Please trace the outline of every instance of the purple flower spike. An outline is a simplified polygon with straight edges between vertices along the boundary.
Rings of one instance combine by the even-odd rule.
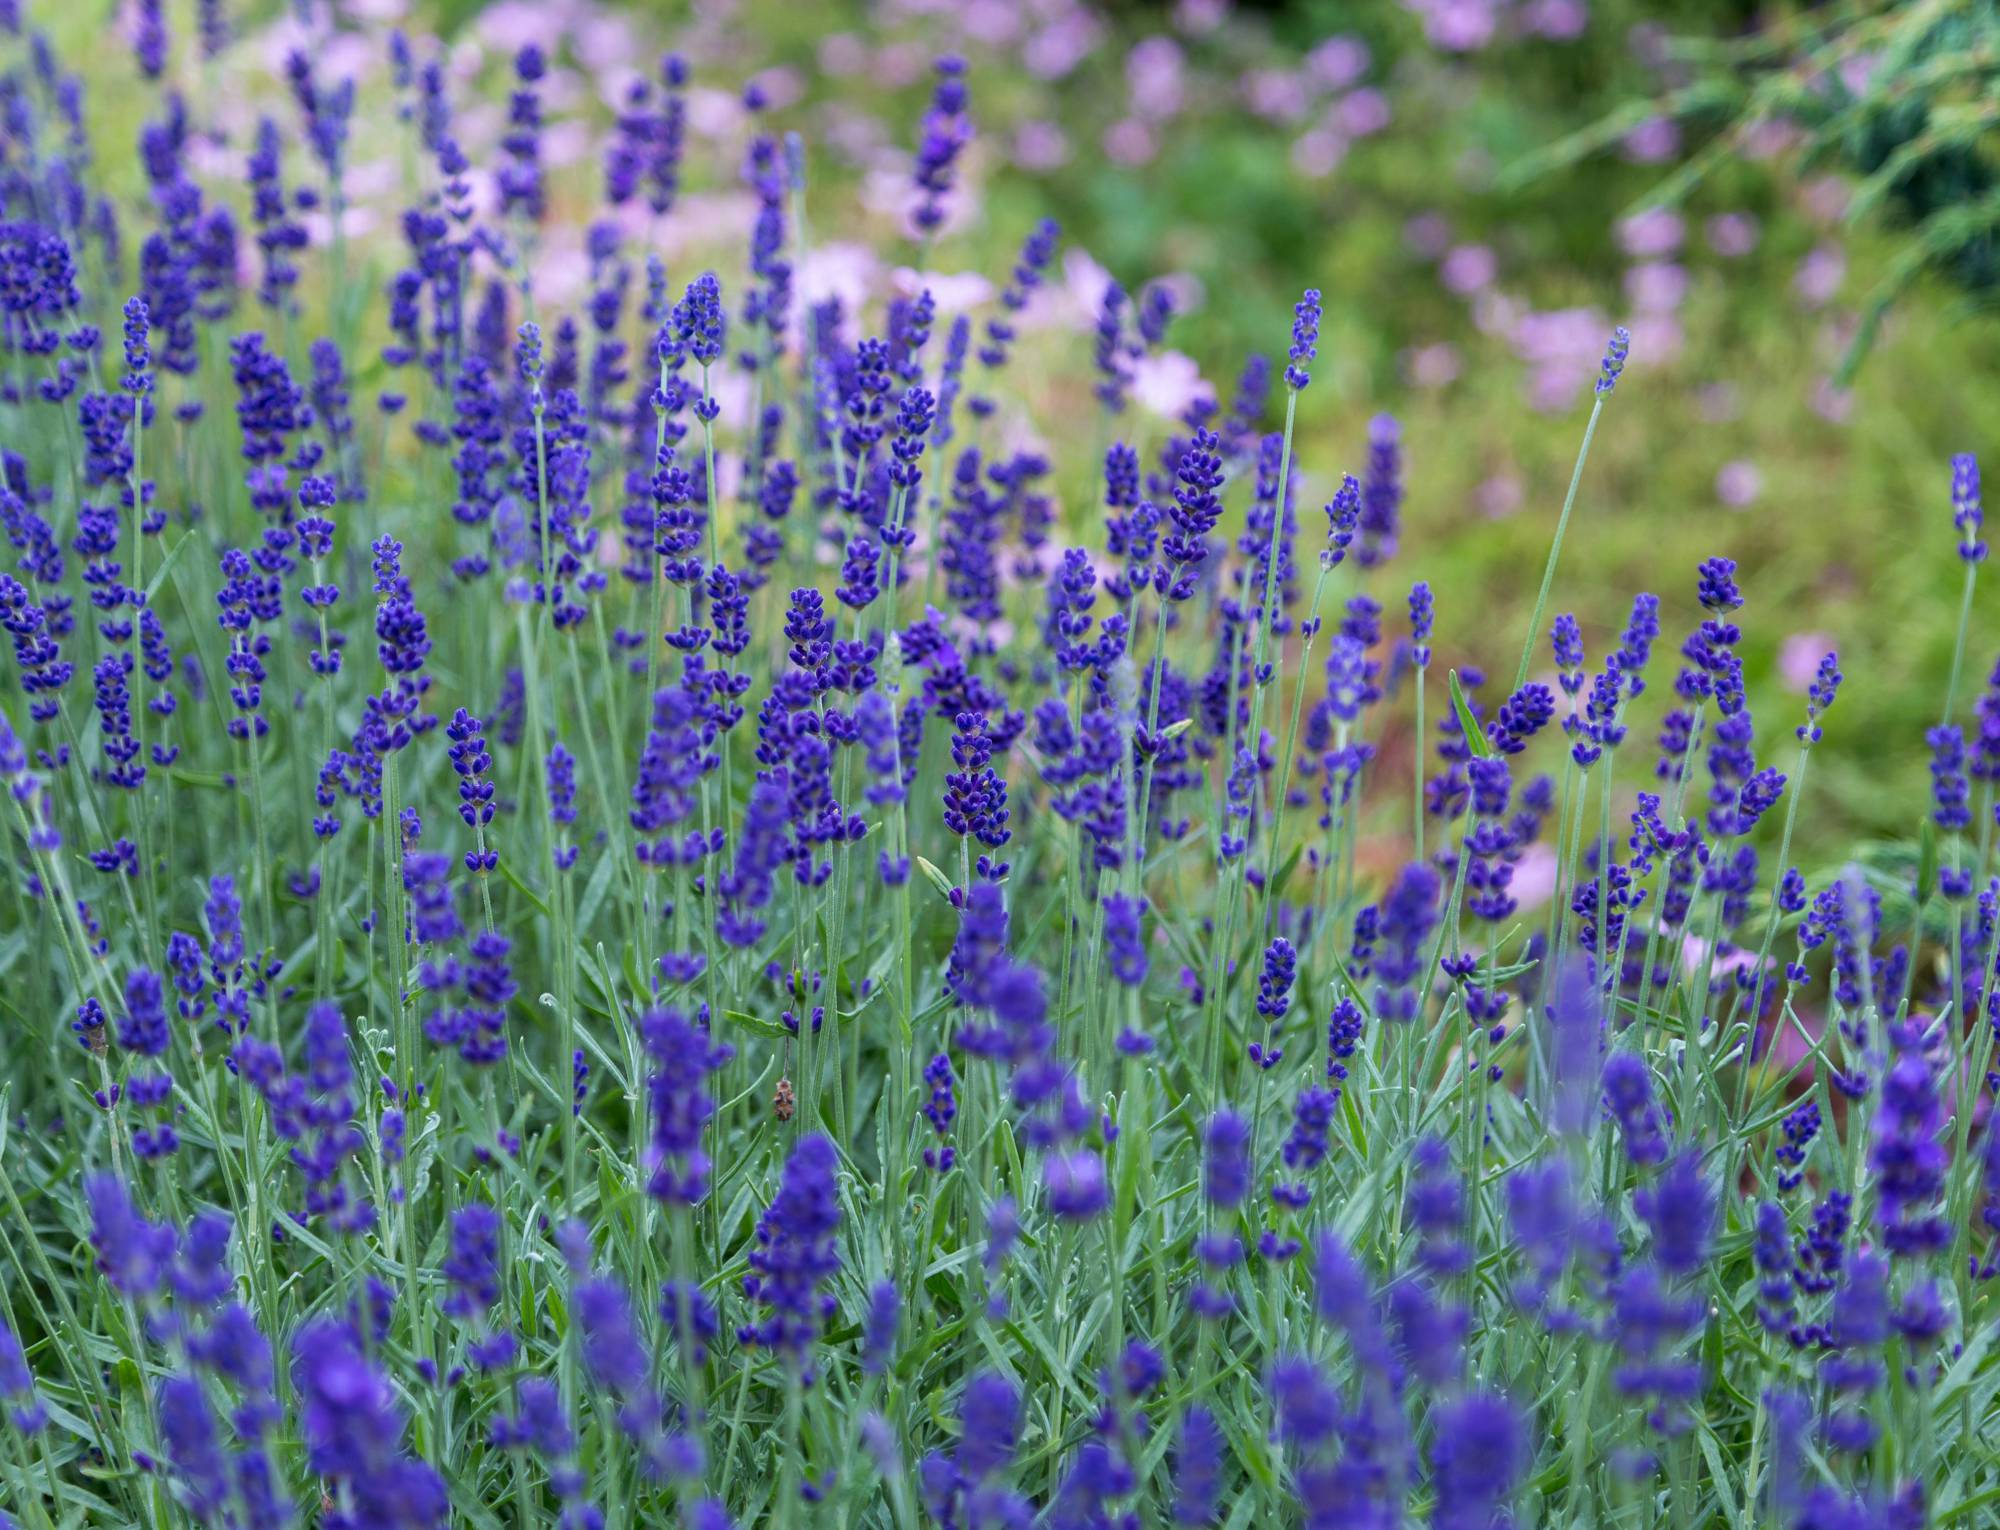
[[[1631,336],[1629,330],[1622,326],[1614,329],[1601,364],[1601,374],[1595,385],[1595,391],[1600,398],[1612,393],[1625,367],[1629,355]]]
[[[810,1348],[824,1324],[837,1309],[837,1297],[822,1288],[841,1267],[836,1239],[840,1218],[835,1149],[827,1137],[811,1133],[798,1139],[786,1161],[777,1195],[757,1222],[756,1245],[747,1256],[753,1273],[744,1277],[744,1294],[767,1309],[762,1321],[738,1329],[739,1342],[776,1350],[798,1368],[803,1380],[811,1380]]]
[[[1295,308],[1295,315],[1285,377],[1288,387],[1299,392],[1309,385],[1311,378],[1306,366],[1316,358],[1322,312],[1320,291],[1315,288],[1306,290]]]
[[[1958,556],[1966,563],[1975,564],[1985,559],[1988,549],[1981,535],[1983,524],[1980,471],[1976,458],[1969,453],[1952,457],[1952,497],[1953,521],[1959,535]]]
[[[952,189],[954,165],[973,136],[964,58],[946,54],[935,61],[937,80],[930,108],[923,118],[913,177],[921,198],[911,218],[920,233],[927,237],[935,233],[945,221],[944,200]]]

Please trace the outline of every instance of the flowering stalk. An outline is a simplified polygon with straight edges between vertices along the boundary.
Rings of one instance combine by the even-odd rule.
[[[1559,519],[1523,646],[1513,686],[1516,691],[1526,683],[1533,651],[1554,579],[1561,548],[1600,415],[1622,372],[1629,352],[1630,334],[1624,327],[1615,329],[1603,360],[1591,411]]]

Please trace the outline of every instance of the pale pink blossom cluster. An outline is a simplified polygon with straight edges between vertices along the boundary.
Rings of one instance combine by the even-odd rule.
[[[1404,7],[1422,19],[1426,40],[1440,51],[1451,53],[1475,53],[1497,43],[1529,37],[1564,42],[1580,37],[1588,24],[1588,7],[1584,0],[1403,0]]]

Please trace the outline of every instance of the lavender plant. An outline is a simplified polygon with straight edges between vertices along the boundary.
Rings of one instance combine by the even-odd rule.
[[[1829,653],[1801,718],[1752,722],[1743,673],[1760,591],[1722,554],[1633,599],[1622,633],[1558,614],[1564,530],[1593,507],[1586,460],[1634,342],[1613,333],[1511,683],[1486,683],[1514,646],[1401,574],[1419,551],[1396,422],[1374,420],[1360,478],[1294,429],[1324,342],[1321,290],[1296,305],[1276,430],[1261,358],[1228,413],[1204,396],[1158,441],[1127,410],[1135,369],[1174,315],[1164,288],[1111,283],[1070,366],[1099,416],[1062,433],[1064,461],[1023,446],[1021,328],[1062,236],[1038,222],[980,331],[932,290],[806,301],[810,144],[757,130],[747,262],[675,272],[649,252],[640,306],[619,230],[664,214],[706,172],[682,157],[689,66],[671,54],[621,104],[591,237],[587,312],[539,301],[547,224],[575,193],[543,154],[550,59],[532,43],[509,60],[501,157],[474,168],[452,130],[472,101],[424,40],[385,39],[412,195],[396,269],[371,291],[364,251],[308,239],[269,118],[244,163],[258,258],[238,260],[235,214],[190,168],[198,123],[161,5],[137,7],[132,42],[153,97],[136,273],[54,127],[76,88],[46,44],[3,85],[1,581],[0,771],[9,795],[0,1064],[0,1525],[1029,1525],[1973,1525],[1998,1495],[1992,1278],[2000,1268],[2000,1140],[1989,1129],[2000,1013],[2000,665],[1982,687],[1980,476],[1969,455],[1942,469],[1926,535],[1964,570],[1959,637],[1904,855],[1794,864],[1811,752],[1840,721]],[[924,261],[946,250],[978,96],[957,56],[938,60],[906,195]],[[285,69],[338,231],[358,92],[303,51]],[[1318,471],[1339,482],[1320,520],[1300,512]],[[1670,685],[1648,673],[1663,635],[1679,643]]]

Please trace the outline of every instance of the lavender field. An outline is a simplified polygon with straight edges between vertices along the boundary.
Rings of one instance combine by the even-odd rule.
[[[645,8],[134,1],[111,12],[0,0],[0,769],[8,796],[0,938],[0,1530],[75,1527],[1369,1526],[1921,1530],[2000,1516],[2000,851],[2000,620],[1986,574],[1979,423],[1990,145],[1959,103],[1851,175],[1852,224],[1800,209],[1843,192],[1783,158],[1839,113],[1897,109],[1990,56],[1970,4],[1838,30],[1626,40],[1655,73],[1589,125],[1548,115],[1517,171],[1413,209],[1390,195],[1480,115],[1405,129],[1445,78],[1572,95],[1632,10],[1574,0],[1449,0],[1250,16],[1214,0],[1119,13],[1074,2]],[[1682,135],[1747,103],[1746,151],[1719,171]],[[1658,194],[1574,233],[1560,204],[1611,184]],[[1767,63],[1740,102],[1685,59]],[[1528,296],[1551,286],[1613,272],[1616,303]],[[1793,179],[1767,204],[1736,173],[1771,162]],[[1842,297],[1851,258],[1880,301]]]

